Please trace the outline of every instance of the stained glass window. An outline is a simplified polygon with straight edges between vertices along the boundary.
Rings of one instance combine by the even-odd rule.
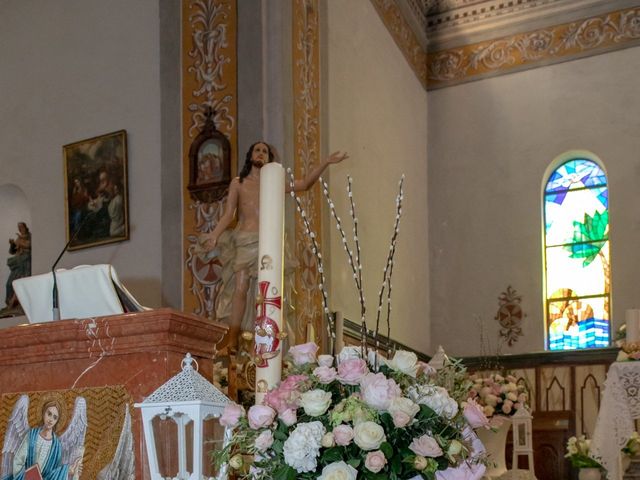
[[[573,158],[561,165],[551,173],[545,187],[544,200],[545,293],[547,346],[549,350],[565,350],[610,346],[610,287],[608,186],[605,173],[597,163],[587,158]]]

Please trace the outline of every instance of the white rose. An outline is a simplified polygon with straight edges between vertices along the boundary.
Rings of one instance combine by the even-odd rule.
[[[318,478],[318,480],[356,480],[357,476],[357,470],[343,461],[338,461],[340,462],[335,462],[324,467],[321,474]]]
[[[429,385],[412,387],[409,390],[409,397],[416,403],[426,405],[436,412],[437,414],[449,419],[453,418],[458,412],[459,407],[457,402],[452,398],[449,395],[445,388]]]
[[[326,448],[330,448],[334,446],[335,446],[335,440],[334,436],[332,432],[327,432],[322,438],[321,443],[322,447]]]
[[[354,428],[354,442],[363,450],[367,451],[379,449],[380,445],[386,440],[386,436],[382,427],[376,423],[371,421],[368,421],[357,424]]]
[[[420,407],[410,399],[405,397],[394,397],[391,401],[388,411],[391,414],[392,418],[395,414],[400,413],[407,415],[411,419],[413,419],[420,409]]]
[[[398,350],[395,354],[392,360],[387,362],[387,364],[392,370],[406,374],[411,376],[415,378],[417,374],[418,368],[418,359],[415,353],[402,350]]]
[[[315,389],[304,393],[301,396],[300,404],[303,408],[306,414],[312,417],[317,417],[323,415],[329,407],[331,403],[331,393],[319,389]]]
[[[513,401],[511,402],[515,402],[518,400],[518,396],[517,394],[513,392],[509,392],[507,395],[507,399]]]
[[[361,358],[360,349],[359,347],[351,346],[344,346],[338,357],[339,364],[349,359],[357,358]]]

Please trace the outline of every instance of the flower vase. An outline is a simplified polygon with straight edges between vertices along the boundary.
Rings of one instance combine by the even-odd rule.
[[[496,416],[491,419],[490,423],[491,429],[479,428],[476,432],[483,444],[486,450],[489,462],[484,476],[491,479],[498,478],[507,471],[505,453],[507,436],[512,424],[510,418],[502,416]]]
[[[597,468],[580,468],[579,471],[579,477],[578,475],[579,480],[601,480],[601,469]]]

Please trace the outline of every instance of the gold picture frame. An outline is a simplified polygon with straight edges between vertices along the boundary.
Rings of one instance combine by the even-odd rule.
[[[66,236],[69,250],[77,250],[111,243],[129,240],[127,165],[127,141],[125,129],[68,144],[63,147],[65,191]]]

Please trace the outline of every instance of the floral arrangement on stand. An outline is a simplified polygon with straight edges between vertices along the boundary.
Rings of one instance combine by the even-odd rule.
[[[318,347],[314,344],[303,344],[290,349],[294,367],[278,387],[267,394],[263,404],[251,406],[246,414],[241,406],[231,403],[225,410],[220,420],[221,424],[235,429],[231,443],[216,453],[215,461],[219,465],[227,462],[231,467],[244,472],[243,478],[287,480],[291,479],[350,480],[358,478],[373,479],[416,479],[480,478],[484,471],[481,444],[471,429],[479,421],[486,420],[481,410],[472,404],[463,409],[443,388],[433,383],[429,367],[418,361],[414,353],[399,350],[389,362],[381,358],[365,360],[361,357],[359,348],[346,347],[339,356],[321,355],[316,358]],[[256,456],[249,470],[244,464],[247,454]]]
[[[635,361],[640,360],[640,343],[636,342],[627,342],[626,324],[622,324],[617,330],[615,336],[615,345],[620,349],[617,356],[616,361]]]
[[[577,437],[573,436],[569,438],[566,447],[567,452],[564,458],[568,458],[574,468],[592,468],[603,469],[602,464],[592,456],[590,450],[590,439],[588,439],[583,435]]]
[[[476,402],[482,408],[485,415],[489,418],[497,416],[509,416],[513,415],[521,408],[528,408],[529,395],[526,386],[518,383],[516,377],[510,374],[503,375],[496,373],[492,373],[487,376],[482,376],[475,374],[469,377],[470,381],[473,382],[468,394],[469,400],[467,401]]]
[[[337,356],[335,350],[336,331],[329,313],[323,262],[316,236],[312,230],[300,200],[291,189],[317,262],[331,355],[317,355],[319,347],[311,342],[290,348],[290,367],[279,385],[266,394],[262,403],[245,410],[238,404],[228,404],[220,420],[221,425],[235,429],[232,439],[224,448],[213,453],[214,461],[218,466],[228,464],[241,478],[287,480],[301,479],[338,480],[426,479],[433,480],[461,479],[480,480],[485,470],[482,444],[472,429],[487,420],[481,409],[472,403],[462,409],[455,392],[453,399],[445,387],[437,383],[438,377],[432,368],[418,361],[414,353],[398,350],[390,361],[378,353],[378,335],[384,310],[386,310],[387,337],[390,338],[390,326],[393,259],[396,250],[403,199],[403,179],[399,184],[394,225],[378,298],[374,332],[367,328],[357,216],[350,177],[347,188],[353,230],[352,248],[328,192],[328,185],[321,179],[323,191],[341,238],[358,292],[361,317],[361,346],[345,348]],[[375,348],[370,348],[367,341],[368,334],[373,334]]]

